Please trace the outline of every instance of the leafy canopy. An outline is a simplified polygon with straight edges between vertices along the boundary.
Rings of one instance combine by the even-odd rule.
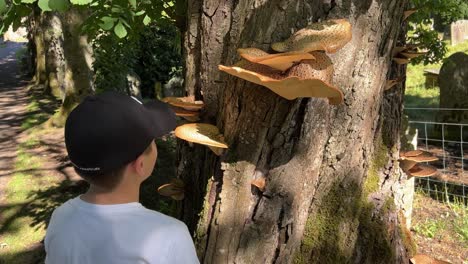
[[[134,32],[137,33],[153,21],[159,21],[165,19],[172,19],[176,16],[175,1],[163,0],[94,0],[0,0],[0,34],[7,30],[11,24],[15,30],[23,24],[24,18],[29,16],[35,10],[39,10],[43,12],[54,11],[64,12],[73,7],[78,8],[85,8],[92,14],[85,22],[83,26],[83,30],[92,37],[97,35],[100,31],[110,31],[120,38],[125,38]]]

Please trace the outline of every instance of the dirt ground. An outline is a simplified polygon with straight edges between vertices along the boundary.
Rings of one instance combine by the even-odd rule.
[[[456,217],[454,211],[445,203],[438,201],[425,195],[419,194],[415,196],[413,213],[412,218],[412,227],[411,229],[413,236],[417,243],[418,247],[418,254],[425,254],[435,258],[455,264],[468,264],[468,243],[464,243],[459,239],[457,235],[450,226]],[[415,232],[416,226],[423,224],[427,224],[427,220],[433,220],[438,221],[447,228],[434,227],[436,231],[433,238],[431,238]]]

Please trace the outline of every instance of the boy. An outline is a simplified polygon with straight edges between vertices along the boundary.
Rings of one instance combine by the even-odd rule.
[[[135,98],[113,92],[108,92],[100,95],[88,97],[70,113],[65,126],[65,141],[68,155],[78,174],[90,183],[90,189],[84,194],[68,201],[56,209],[52,215],[45,239],[46,263],[57,264],[80,264],[95,263],[99,264],[148,263],[199,263],[191,237],[185,224],[180,221],[155,211],[148,210],[139,203],[139,188],[141,183],[148,178],[153,170],[157,156],[157,150],[154,139],[170,132],[176,125],[174,112],[164,103],[157,101],[143,104]]]

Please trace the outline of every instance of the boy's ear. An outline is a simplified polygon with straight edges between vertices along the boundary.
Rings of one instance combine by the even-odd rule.
[[[143,155],[141,155],[137,157],[137,159],[130,163],[130,165],[133,171],[139,175],[143,175],[144,173],[144,162]]]

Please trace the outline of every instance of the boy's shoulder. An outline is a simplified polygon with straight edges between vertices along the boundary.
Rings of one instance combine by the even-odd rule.
[[[134,206],[110,205],[109,206],[103,205],[97,205],[84,203],[78,196],[67,201],[63,204],[55,209],[53,213],[53,217],[66,218],[71,217],[73,218],[77,215],[86,213],[87,214],[111,215],[114,220],[116,215],[118,212],[123,221],[124,220],[132,222],[136,222],[143,226],[169,226],[186,228],[186,225],[182,221],[154,210],[148,209],[137,202]]]

